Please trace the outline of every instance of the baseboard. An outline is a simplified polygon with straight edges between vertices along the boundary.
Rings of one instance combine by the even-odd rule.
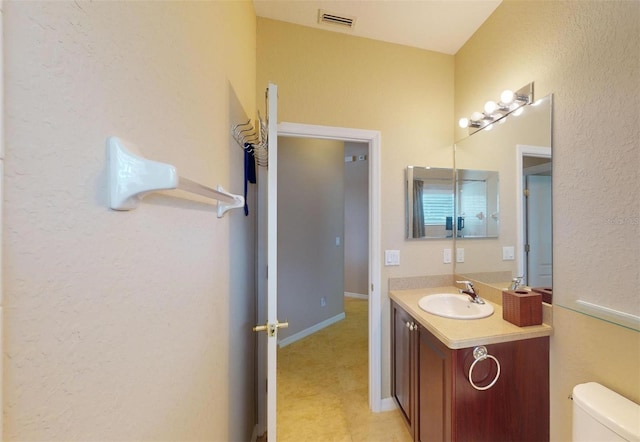
[[[318,331],[344,319],[346,314],[343,312],[335,316],[327,319],[313,326],[292,335],[283,339],[278,341],[278,346],[281,348],[291,344]]]
[[[390,397],[381,399],[381,407],[380,411],[382,412],[396,410],[397,406],[393,398]]]
[[[256,424],[253,429],[253,432],[250,441],[252,442],[256,442],[258,437],[258,425]]]
[[[350,292],[344,292],[344,296],[347,297],[361,299],[369,299],[369,296],[365,294],[356,293]]]

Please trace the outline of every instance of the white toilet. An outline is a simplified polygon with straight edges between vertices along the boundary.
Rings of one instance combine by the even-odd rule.
[[[573,390],[573,434],[572,441],[577,442],[622,442],[627,441],[640,442],[640,406],[611,390],[595,382],[576,385]]]

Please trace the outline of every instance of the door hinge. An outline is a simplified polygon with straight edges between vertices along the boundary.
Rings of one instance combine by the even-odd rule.
[[[529,189],[524,189],[523,193],[525,197],[529,197]]]
[[[528,253],[529,253],[530,249],[530,245],[529,244],[525,244],[524,247],[525,252]]]

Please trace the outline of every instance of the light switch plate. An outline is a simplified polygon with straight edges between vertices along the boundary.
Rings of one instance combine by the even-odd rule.
[[[385,266],[399,266],[400,264],[400,251],[398,250],[385,250]]]
[[[456,262],[459,263],[463,263],[465,258],[464,255],[464,248],[456,248]]]
[[[448,248],[444,248],[446,249],[443,249],[443,263],[448,264],[450,264],[452,261],[452,249]]]
[[[503,248],[503,261],[510,261],[515,260],[515,248],[512,246],[506,246],[504,247]]]

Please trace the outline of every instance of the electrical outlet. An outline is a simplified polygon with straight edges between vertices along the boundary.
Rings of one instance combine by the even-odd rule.
[[[320,302],[321,307],[326,307],[326,297],[321,297]]]
[[[463,263],[465,259],[464,252],[464,248],[456,248],[456,262],[459,263]]]

